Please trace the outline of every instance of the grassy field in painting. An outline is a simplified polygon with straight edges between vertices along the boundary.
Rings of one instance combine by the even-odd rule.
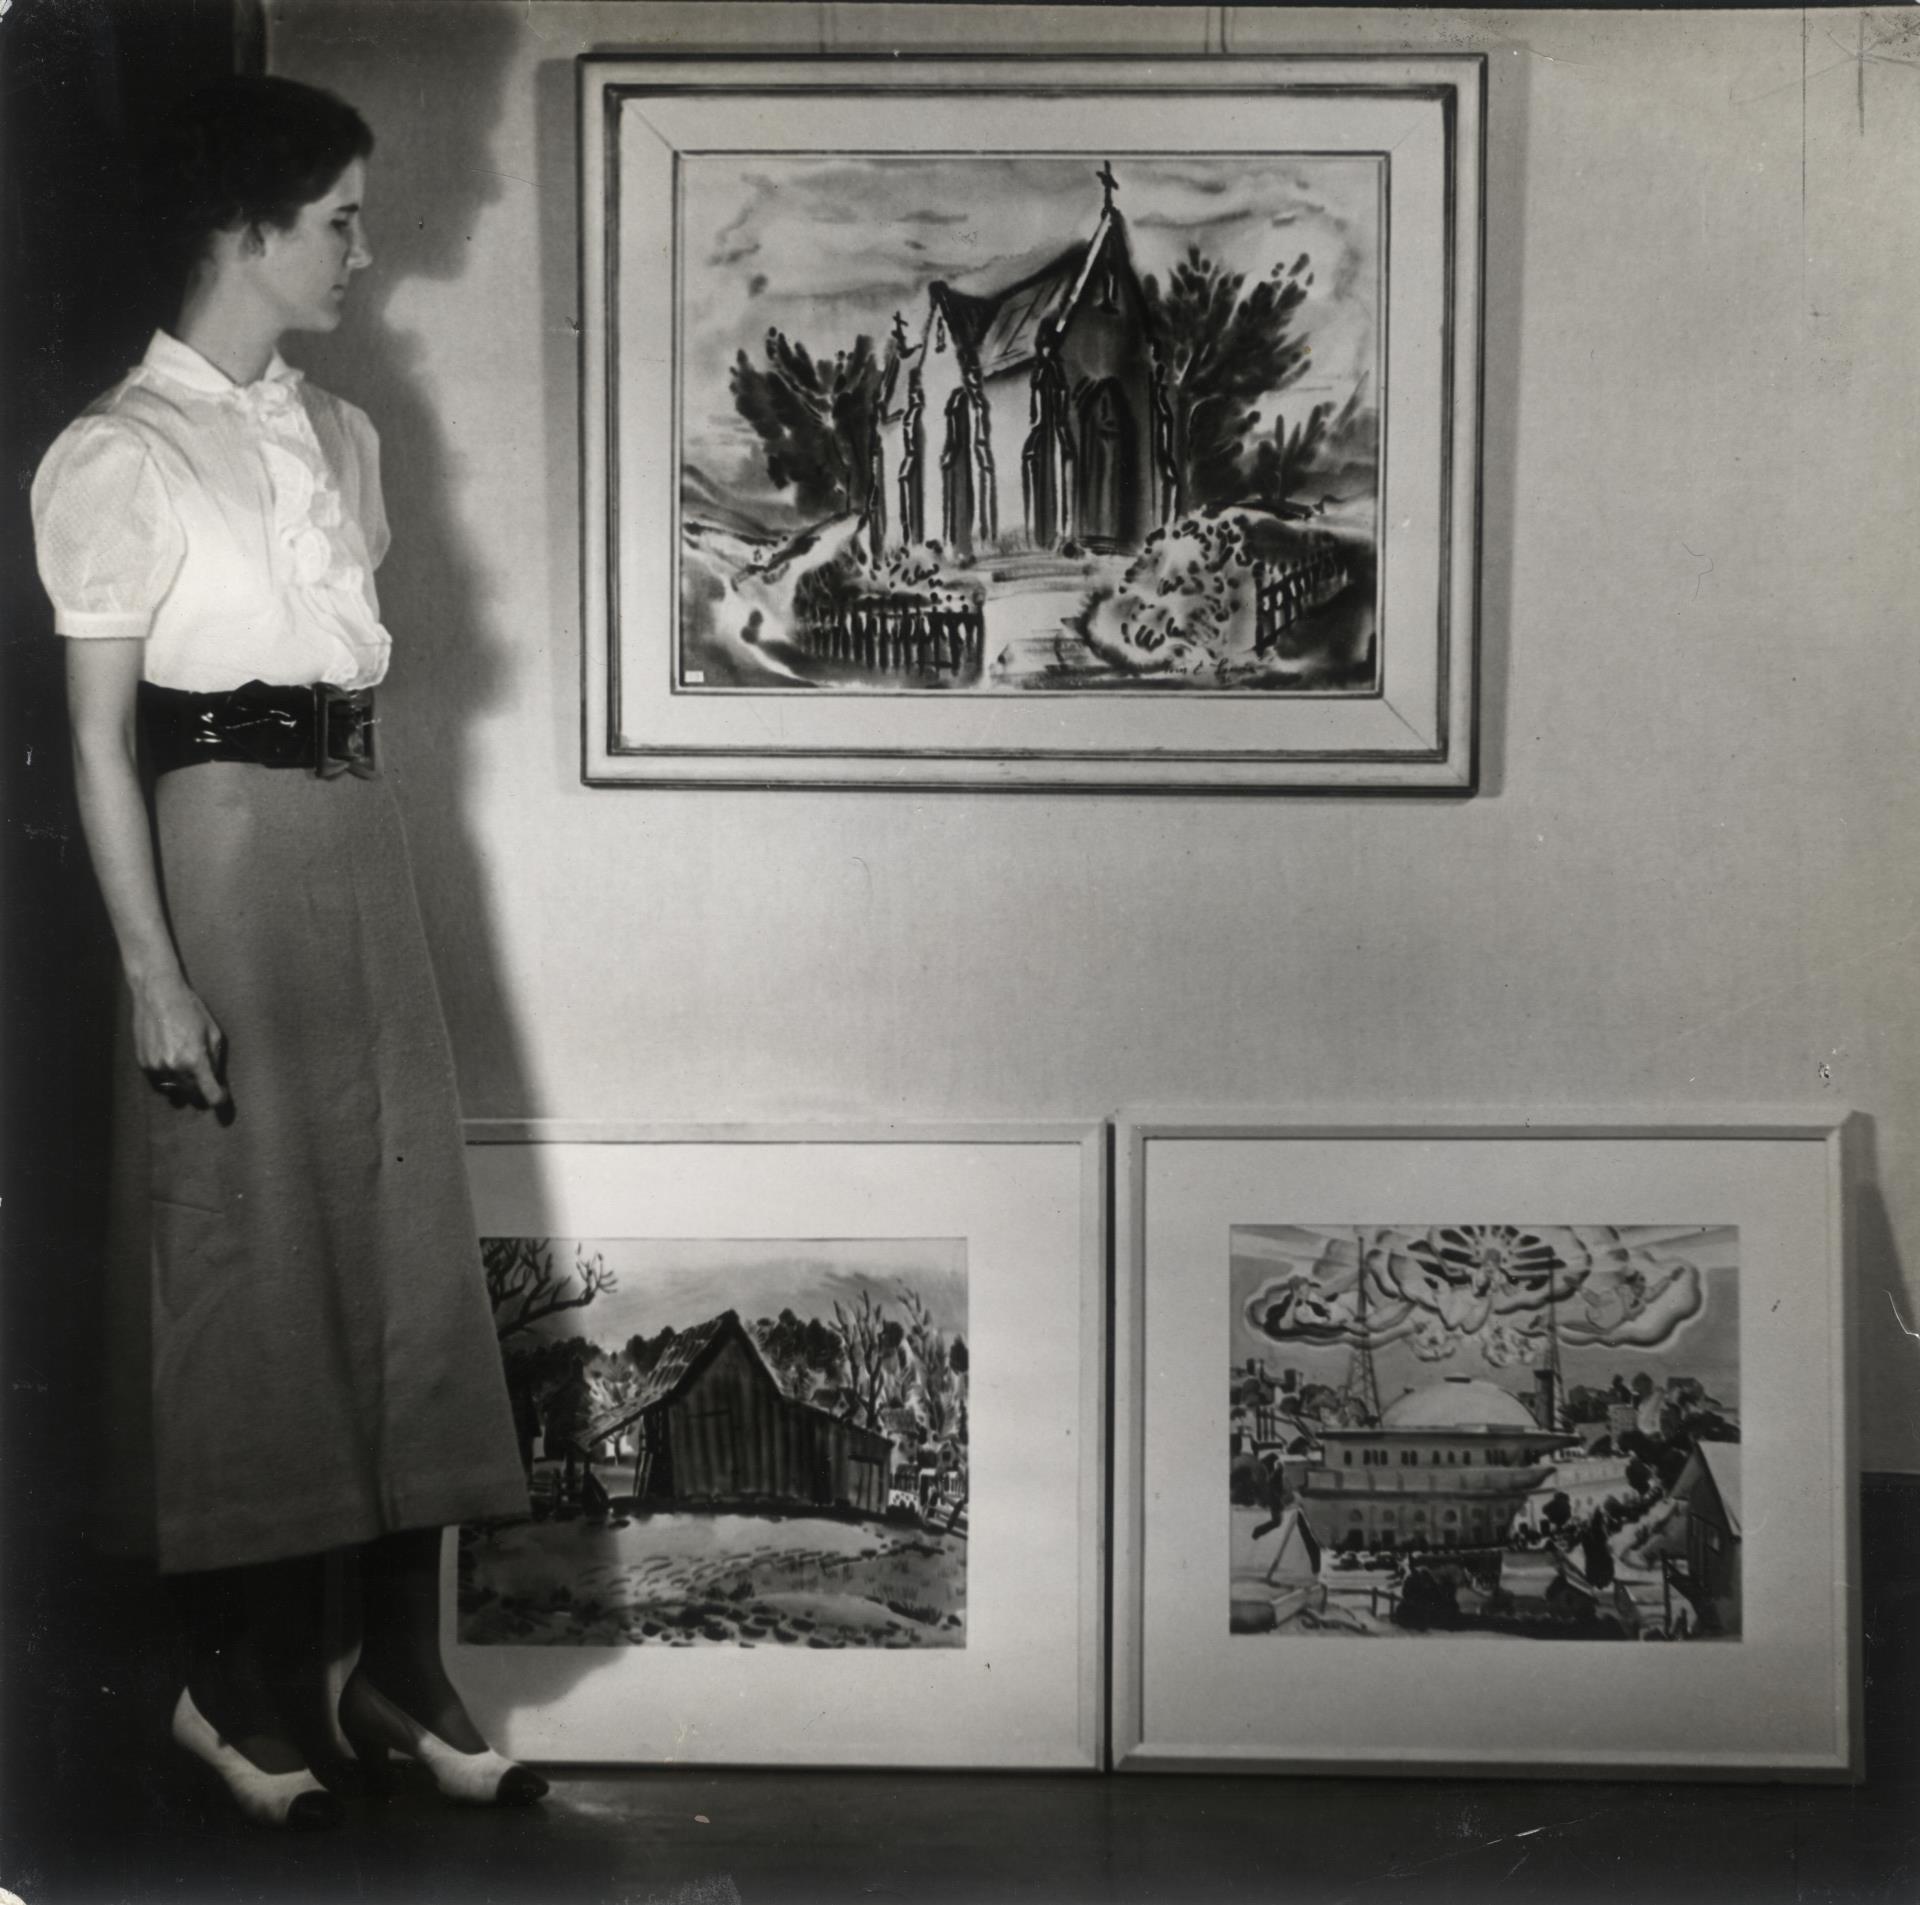
[[[925,1528],[811,1516],[668,1512],[597,1522],[586,1518],[516,1522],[461,1530],[459,1552],[459,1637],[466,1644],[590,1646],[700,1645],[910,1648],[965,1645],[966,1538]]]

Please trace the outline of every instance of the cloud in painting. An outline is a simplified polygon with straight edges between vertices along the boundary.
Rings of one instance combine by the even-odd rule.
[[[1576,1345],[1649,1348],[1664,1346],[1704,1307],[1704,1284],[1697,1266],[1685,1261],[1664,1268],[1635,1265],[1603,1271],[1585,1284],[1561,1327],[1565,1341]]]
[[[1295,1228],[1235,1232],[1235,1253],[1276,1260],[1245,1303],[1244,1320],[1256,1334],[1278,1343],[1376,1348],[1405,1339],[1422,1360],[1441,1361],[1470,1339],[1494,1367],[1533,1361],[1545,1346],[1549,1312],[1562,1340],[1571,1346],[1652,1349],[1669,1345],[1705,1308],[1704,1268],[1731,1259],[1732,1232],[1712,1228],[1642,1235],[1602,1226],[1540,1227],[1465,1225],[1421,1228],[1394,1226],[1320,1232]]]

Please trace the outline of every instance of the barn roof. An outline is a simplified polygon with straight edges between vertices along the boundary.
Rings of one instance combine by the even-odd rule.
[[[686,1387],[729,1338],[737,1338],[768,1383],[789,1406],[840,1421],[844,1420],[814,1403],[791,1396],[736,1312],[730,1309],[707,1321],[679,1332],[632,1396],[591,1418],[572,1439],[583,1449],[621,1433],[645,1414],[665,1404]],[[891,1444],[884,1432],[868,1431],[847,1420],[843,1424],[856,1434]]]
[[[699,1360],[731,1324],[744,1337],[736,1311],[728,1310],[716,1317],[679,1333],[642,1381],[639,1389],[626,1406],[638,1414],[670,1398],[691,1376]],[[764,1364],[758,1350],[748,1339],[756,1358]]]
[[[784,1391],[734,1310],[730,1310],[678,1333],[633,1395],[590,1418],[574,1439],[585,1448],[619,1433],[650,1410],[667,1401],[690,1381],[697,1369],[730,1331],[739,1335],[776,1389]]]

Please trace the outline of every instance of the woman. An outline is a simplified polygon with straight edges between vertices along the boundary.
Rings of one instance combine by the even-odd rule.
[[[308,384],[278,356],[283,335],[337,328],[352,278],[370,263],[361,213],[371,133],[342,101],[282,79],[227,81],[192,101],[154,165],[151,214],[185,275],[177,323],[55,442],[33,486],[39,564],[67,649],[79,809],[125,971],[139,1117],[122,1123],[117,1172],[133,1182],[135,1226],[110,1318],[124,1448],[139,1535],[179,1586],[189,1636],[174,1737],[215,1769],[251,1818],[295,1827],[337,1823],[336,1770],[321,1613],[326,1556],[353,1550],[362,1599],[361,1652],[336,1711],[340,1729],[369,1770],[394,1751],[419,1759],[448,1795],[492,1804],[538,1799],[545,1783],[489,1751],[442,1669],[437,1558],[444,1525],[526,1511],[525,1483],[489,1315],[465,1182],[452,1069],[392,796],[375,762],[371,693],[389,659],[371,576],[387,545],[375,433],[360,411]]]

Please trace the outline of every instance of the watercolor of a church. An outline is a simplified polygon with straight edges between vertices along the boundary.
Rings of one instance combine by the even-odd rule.
[[[1110,165],[1097,174],[1106,198],[1092,237],[1004,272],[999,286],[964,293],[943,280],[930,284],[917,330],[899,315],[880,410],[873,508],[882,549],[934,540],[961,556],[1010,535],[1045,550],[1071,541],[1089,550],[1132,551],[1171,514],[1174,496],[1146,307]]]

